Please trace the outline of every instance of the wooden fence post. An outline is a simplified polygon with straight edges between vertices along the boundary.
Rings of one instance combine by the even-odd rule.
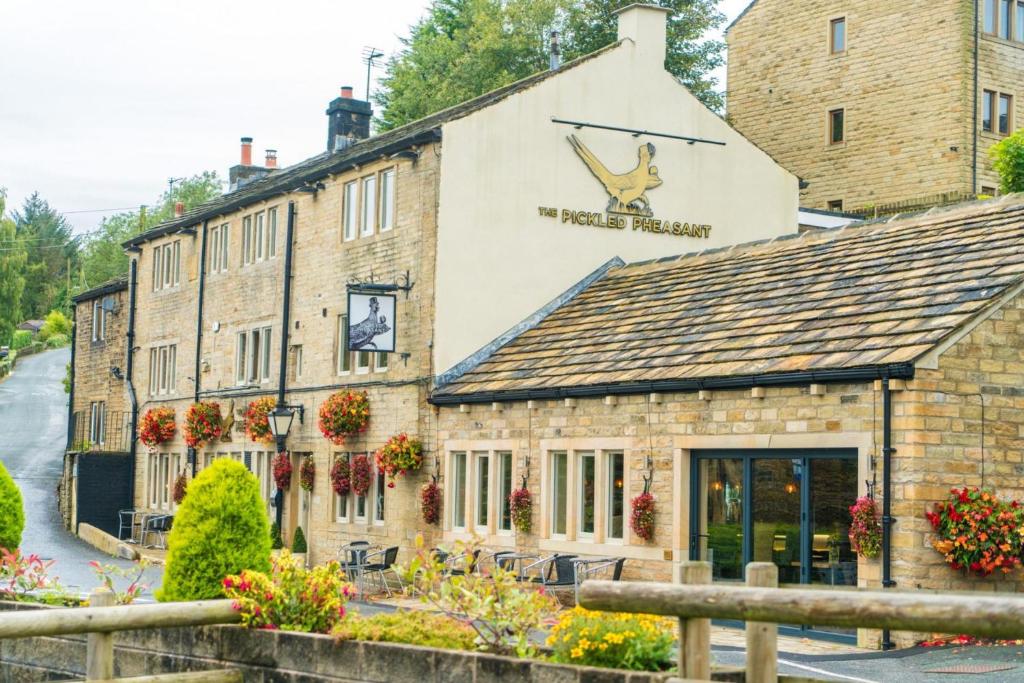
[[[710,680],[711,657],[710,632],[710,620],[699,618],[679,618],[679,632],[680,636],[678,669],[682,678],[696,680]],[[712,576],[712,563],[701,561],[686,561],[681,564],[680,582],[689,585],[710,584]]]
[[[86,680],[109,680],[114,678],[113,639],[113,633],[89,633],[87,639],[87,653]],[[115,605],[115,596],[109,589],[103,587],[95,589],[90,595],[89,600],[90,607],[109,607]]]
[[[776,683],[778,679],[777,668],[777,645],[778,627],[776,623],[746,621],[746,683]],[[748,587],[759,587],[776,588],[778,584],[778,567],[772,562],[752,562],[746,566],[746,583]]]

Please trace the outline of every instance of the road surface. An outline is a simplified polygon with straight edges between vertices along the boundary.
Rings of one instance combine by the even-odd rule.
[[[89,564],[93,560],[128,568],[132,562],[111,558],[83,542],[63,528],[57,504],[57,485],[62,471],[67,425],[67,399],[62,382],[70,355],[70,349],[59,349],[19,359],[14,374],[0,382],[0,457],[21,491],[25,506],[26,524],[21,551],[56,561],[50,571],[64,587],[75,592],[88,592],[98,583]],[[151,583],[158,584],[160,571],[152,569],[147,572]]]

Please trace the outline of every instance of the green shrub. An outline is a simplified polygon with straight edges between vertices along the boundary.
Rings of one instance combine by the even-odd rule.
[[[63,335],[68,339],[72,331],[72,323],[70,319],[58,310],[52,310],[47,315],[39,332],[39,340],[45,342],[52,336],[57,335]]]
[[[472,651],[476,648],[476,634],[471,627],[457,620],[439,613],[427,611],[399,611],[392,613],[382,613],[367,617],[351,616],[335,628],[333,635],[340,640],[358,640],[399,643],[436,648]]]
[[[68,345],[69,341],[68,336],[61,334],[53,334],[46,339],[46,348],[51,349],[61,348]]]
[[[1000,178],[1000,190],[1004,193],[1019,192],[1024,191],[1024,129],[1021,129],[990,147],[988,153]]]
[[[292,553],[306,553],[308,552],[306,540],[303,531],[301,527],[297,527],[293,539],[291,550]]]
[[[27,330],[16,330],[13,335],[13,339],[10,347],[14,350],[18,350],[27,347],[32,341],[32,333]]]
[[[19,548],[24,526],[24,513],[21,493],[1,461],[0,462],[0,547],[13,551]]]
[[[677,622],[669,618],[643,614],[614,613],[590,611],[579,606],[562,615],[558,623],[550,630],[547,643],[552,649],[552,660],[560,663],[644,671],[662,671],[672,666],[672,652],[676,637]]]
[[[283,541],[280,528],[276,522],[270,525],[271,550],[279,550],[283,548]]]
[[[168,549],[163,587],[157,592],[157,600],[176,601],[220,598],[224,596],[223,581],[226,576],[239,574],[246,569],[264,573],[270,570],[270,533],[264,502],[260,496],[257,479],[240,463],[227,458],[215,460],[210,467],[205,468],[189,483],[189,492],[178,509],[168,541]]]

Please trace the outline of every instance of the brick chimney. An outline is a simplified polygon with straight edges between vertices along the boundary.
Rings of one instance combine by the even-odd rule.
[[[666,54],[667,20],[672,13],[671,9],[649,4],[633,4],[615,11],[618,16],[618,40],[629,40],[633,42],[636,56],[646,62],[650,62],[650,67],[664,68]]]
[[[277,168],[277,150],[271,149],[266,149],[265,152],[265,168],[269,169],[273,169]]]
[[[235,191],[248,183],[259,179],[271,172],[269,169],[276,168],[276,151],[267,149],[268,157],[265,166],[252,165],[252,137],[241,137],[241,144],[240,163],[229,168],[229,192]],[[271,167],[270,152],[274,152],[274,166]]]
[[[342,86],[339,97],[331,101],[327,110],[328,122],[327,151],[334,151],[342,149],[356,140],[367,139],[370,135],[370,122],[372,115],[372,109],[369,102],[355,99],[353,95],[353,90],[351,86]]]
[[[245,166],[252,166],[252,145],[253,139],[250,137],[241,137],[241,150],[240,165]]]
[[[180,217],[184,214],[185,208],[184,202],[179,201],[175,203],[174,210],[174,215],[176,218]]]

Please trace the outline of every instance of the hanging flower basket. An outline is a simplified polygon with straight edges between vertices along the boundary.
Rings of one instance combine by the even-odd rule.
[[[222,418],[219,404],[210,400],[192,404],[187,412],[183,429],[186,443],[189,447],[202,448],[220,437],[223,433]]]
[[[645,541],[651,541],[654,537],[654,528],[656,509],[654,496],[648,492],[644,492],[631,500],[631,527],[636,536]]]
[[[335,445],[342,445],[347,437],[365,431],[368,426],[370,414],[368,396],[365,392],[345,391],[332,394],[320,408],[318,425],[323,435]]]
[[[187,492],[188,480],[185,473],[181,473],[175,480],[173,490],[173,500],[176,505],[180,505],[182,502]]]
[[[176,432],[175,411],[172,407],[157,407],[149,410],[144,414],[140,424],[140,441],[151,451],[155,450],[157,445],[170,441]]]
[[[293,469],[289,455],[285,452],[280,452],[274,458],[272,464],[273,475],[276,487],[283,491],[289,490]]]
[[[352,491],[356,496],[363,497],[367,495],[370,489],[373,475],[372,466],[367,455],[360,454],[353,457],[350,469],[351,471],[351,487]]]
[[[514,490],[510,495],[510,513],[513,524],[517,531],[524,533],[530,533],[532,526],[532,496],[529,490],[524,485],[522,488]]]
[[[432,481],[424,485],[421,490],[421,510],[424,522],[429,525],[437,524],[440,520],[442,497],[442,492],[436,481]]]
[[[1003,502],[989,489],[952,488],[948,501],[937,503],[933,511],[925,514],[937,534],[932,546],[944,556],[947,563],[955,570],[965,570],[980,577],[988,576],[997,571],[1006,574],[1021,566],[1022,537],[1021,526],[1024,521],[1024,510],[1017,501]]]
[[[314,485],[316,468],[312,456],[303,457],[300,467],[300,485],[302,489],[308,492],[312,492]]]
[[[352,489],[351,472],[351,468],[347,460],[341,458],[337,458],[331,467],[330,476],[332,488],[338,496],[345,496],[349,495]]]
[[[263,443],[272,443],[274,439],[269,422],[269,416],[276,406],[276,399],[272,397],[263,397],[249,403],[244,414],[244,428],[248,439],[254,442]]]
[[[381,472],[385,473],[389,480],[388,487],[393,489],[396,476],[405,475],[409,470],[419,470],[423,458],[421,442],[417,439],[408,437],[405,432],[388,439],[384,446],[375,453],[376,465]]]
[[[875,502],[872,498],[865,496],[857,499],[854,505],[849,507],[852,519],[848,534],[852,549],[860,556],[869,559],[877,557],[880,551],[882,530],[880,520]]]

